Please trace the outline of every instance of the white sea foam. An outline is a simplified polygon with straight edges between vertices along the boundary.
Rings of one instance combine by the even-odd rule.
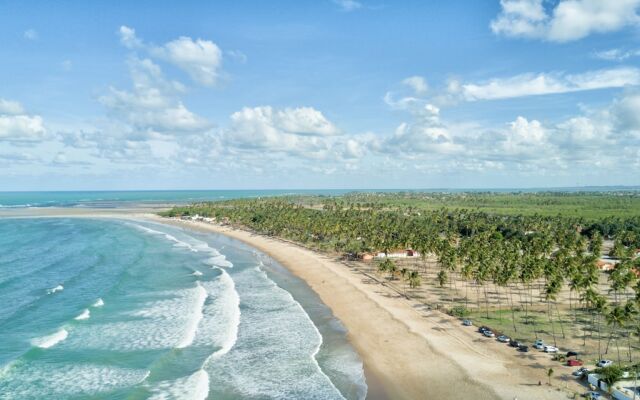
[[[102,298],[98,298],[92,305],[92,307],[100,307],[104,306],[104,302]]]
[[[10,399],[16,399],[65,398],[101,394],[120,388],[130,387],[141,383],[150,372],[145,370],[122,368],[100,365],[76,363],[53,363],[38,361],[33,361],[28,363],[22,363],[12,368],[7,377],[0,382],[0,393],[7,393]]]
[[[189,346],[193,343],[199,324],[203,317],[203,309],[207,296],[207,291],[201,286],[200,282],[196,282],[197,297],[196,297],[191,314],[185,326],[185,332],[183,337],[176,347],[177,348],[184,348]]]
[[[164,236],[164,238],[170,241],[174,242],[174,247],[190,249],[193,252],[202,252],[209,253],[215,256],[221,254],[215,249],[210,247],[207,243],[194,238],[190,236],[185,234],[180,236],[184,236],[184,240],[179,239],[175,236],[168,233],[149,228],[142,225],[136,224],[130,224],[150,234]]]
[[[222,255],[218,255],[208,258],[205,262],[208,264],[212,266],[220,267],[229,268],[233,267],[233,263],[229,262],[231,261],[226,260],[226,256]]]
[[[90,312],[88,309],[84,309],[86,310],[83,310],[81,314],[80,314],[73,319],[77,320],[85,320],[90,318]]]
[[[289,293],[279,287],[256,267],[234,274],[235,284],[242,297],[242,318],[237,341],[231,351],[206,364],[205,368],[210,376],[212,388],[220,393],[235,392],[239,397],[256,398],[307,398],[311,392],[314,398],[331,399],[345,399],[340,392],[319,366],[314,356],[321,342],[319,333],[299,304],[294,300]],[[260,368],[255,368],[256,363],[260,363]]]
[[[196,270],[190,275],[196,276],[198,277],[203,276],[203,273],[201,271],[197,270]]]
[[[162,381],[154,385],[151,390],[152,394],[149,398],[151,400],[205,400],[209,394],[209,377],[206,371],[200,369],[191,375],[174,380]]]
[[[49,348],[54,346],[60,342],[66,339],[68,335],[68,333],[66,329],[63,328],[58,331],[52,334],[38,338],[32,339],[31,344],[37,347],[44,348]]]
[[[215,300],[206,305],[204,311],[205,317],[202,321],[198,329],[196,343],[201,344],[219,346],[219,349],[212,353],[205,362],[205,365],[209,362],[222,356],[231,350],[237,341],[240,322],[240,298],[232,278],[225,270],[219,269],[222,273],[216,281],[203,283],[210,296],[215,296]]]
[[[57,292],[63,291],[64,289],[64,287],[62,285],[58,285],[55,287],[47,290],[47,294],[53,294]]]
[[[187,345],[194,328],[201,317],[203,300],[207,295],[202,287],[195,286],[188,289],[171,290],[154,292],[151,297],[147,294],[141,294],[138,301],[134,295],[129,297],[127,309],[119,312],[120,318],[99,324],[84,324],[74,327],[74,335],[65,342],[65,347],[77,349],[97,349],[119,351],[162,349],[169,349]]]

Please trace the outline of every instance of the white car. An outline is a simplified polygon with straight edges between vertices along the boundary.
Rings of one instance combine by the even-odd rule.
[[[543,341],[542,340],[538,340],[534,343],[533,347],[540,350],[544,349],[545,345]]]
[[[497,337],[497,340],[503,343],[509,343],[511,339],[507,336],[505,335],[501,335]]]
[[[560,350],[556,347],[552,346],[544,346],[544,352],[549,353],[556,353]]]
[[[601,367],[601,368],[610,366],[614,363],[613,362],[612,360],[603,359],[605,360],[601,360],[597,363],[597,367]]]

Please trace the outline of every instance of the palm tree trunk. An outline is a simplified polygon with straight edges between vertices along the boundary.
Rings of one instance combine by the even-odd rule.
[[[552,330],[552,334],[554,342],[554,346],[558,347],[557,346],[555,331],[555,327],[553,321],[551,311],[551,306],[550,301],[547,301],[548,309],[548,317]]]
[[[554,302],[555,307],[558,318],[559,323],[561,328],[561,331],[563,339],[567,339],[566,338],[563,325],[562,318],[561,316],[556,302]]]

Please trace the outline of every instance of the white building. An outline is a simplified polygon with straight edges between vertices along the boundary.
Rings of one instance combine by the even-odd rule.
[[[375,256],[375,258],[415,258],[420,257],[420,253],[414,250],[410,249],[406,249],[404,250],[397,250],[391,251],[385,254],[384,252],[378,252]]]
[[[617,400],[636,400],[640,399],[640,386],[632,379],[625,379],[615,383],[611,393],[613,398]],[[590,384],[608,394],[608,388],[607,384],[601,381],[599,375],[594,373],[588,375],[588,381]],[[629,373],[625,373],[625,378],[629,378]],[[635,390],[636,395],[634,398],[634,391]]]

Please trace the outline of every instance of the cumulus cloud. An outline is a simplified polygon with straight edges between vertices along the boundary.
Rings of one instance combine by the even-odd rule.
[[[151,44],[147,44],[139,38],[138,38],[134,29],[126,26],[121,26],[119,30],[120,41],[126,47],[130,49],[141,49],[146,51],[151,56],[162,60],[172,64],[179,68],[188,74],[193,81],[205,86],[212,86],[217,82],[222,64],[222,50],[213,42],[208,40],[198,39],[195,40],[189,37],[184,36],[159,46]]]
[[[591,0],[561,0],[550,9],[545,8],[545,0],[501,0],[501,10],[499,14],[490,24],[491,30],[496,34],[512,37],[534,38],[557,42],[566,42],[581,39],[595,33],[603,33],[616,31],[628,26],[637,25],[640,21],[637,11],[640,6],[640,0],[619,0],[613,1]]]
[[[16,101],[12,101],[0,98],[0,114],[9,115],[13,115],[24,114],[25,112],[24,108],[20,103]]]
[[[118,31],[120,37],[120,41],[122,45],[130,49],[139,48],[143,46],[143,42],[136,36],[135,29],[125,26],[121,26]]]
[[[179,83],[167,80],[163,75],[159,67],[149,59],[142,59],[132,58],[129,64],[133,87],[131,91],[110,88],[109,93],[102,96],[98,99],[107,109],[111,115],[134,128],[136,133],[142,134],[144,138],[149,134],[176,134],[203,131],[212,125],[204,118],[188,110],[178,96],[184,91],[184,87]]]
[[[2,99],[0,99],[0,142],[4,141],[17,143],[22,142],[27,142],[38,141],[44,138],[46,132],[43,120],[40,116],[27,114],[24,108],[19,102]]]
[[[413,76],[407,78],[402,81],[403,84],[409,87],[413,90],[416,95],[425,95],[428,90],[428,86],[425,78],[421,76]]]
[[[621,68],[605,69],[576,74],[553,73],[523,74],[507,78],[495,78],[485,82],[461,84],[454,89],[467,101],[501,99],[535,95],[555,94],[609,88],[617,88],[636,85],[640,84],[640,69],[632,67],[619,67]]]
[[[414,169],[434,173],[458,172],[464,170],[479,172],[490,170],[509,170],[516,174],[554,174],[583,172],[585,167],[596,168],[607,173],[626,171],[634,166],[640,166],[640,115],[640,91],[628,90],[607,106],[594,109],[583,108],[582,113],[560,121],[546,123],[520,115],[511,121],[497,126],[470,122],[452,122],[443,117],[437,107],[422,99],[416,99],[412,102],[391,101],[390,106],[395,109],[404,110],[410,118],[398,126],[394,132],[370,144],[370,150],[379,156],[393,154],[397,163],[396,168]]]
[[[222,131],[221,138],[221,146],[233,152],[248,153],[262,156],[268,154],[284,154],[299,159],[328,160],[355,160],[364,156],[368,150],[368,141],[372,140],[372,135],[341,135],[340,130],[319,111],[311,107],[276,109],[270,106],[252,107],[246,107],[232,114],[230,127]]]

